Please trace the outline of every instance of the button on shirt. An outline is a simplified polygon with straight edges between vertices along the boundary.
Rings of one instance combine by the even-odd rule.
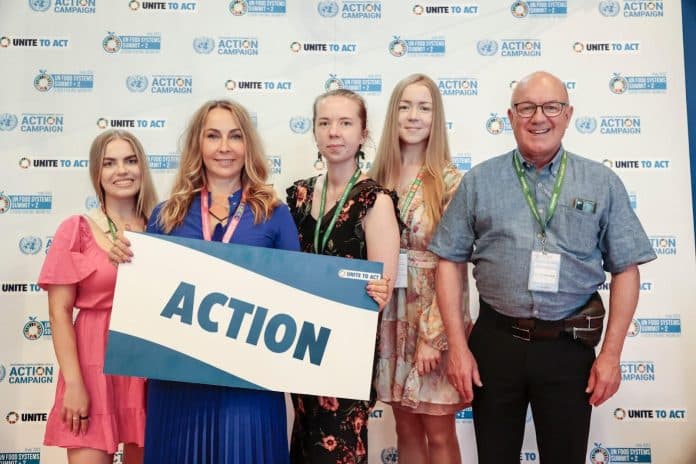
[[[541,249],[541,229],[528,207],[513,166],[512,156],[519,156],[541,217],[545,219],[561,159],[562,148],[550,163],[539,172],[515,150],[479,164],[464,176],[430,243],[429,249],[442,258],[456,262],[471,261],[474,265],[473,273],[480,296],[499,312],[512,317],[532,317],[548,320],[564,319],[586,303],[590,296],[605,280],[605,271],[612,273],[621,272],[630,265],[645,263],[656,258],[652,246],[631,206],[627,192],[618,176],[604,165],[567,152],[567,169],[556,211],[546,227],[546,251],[561,254],[559,293],[528,291],[531,251]]]

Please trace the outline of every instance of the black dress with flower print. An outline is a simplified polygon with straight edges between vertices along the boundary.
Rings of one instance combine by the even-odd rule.
[[[368,459],[367,450],[368,437],[367,422],[375,400],[365,401],[328,397],[292,394],[295,413],[291,445],[291,463],[296,464],[366,464]],[[398,219],[396,194],[379,186],[373,179],[365,179],[355,184],[337,219],[323,252],[326,255],[363,259],[367,259],[367,248],[362,220],[374,204],[378,193],[389,194],[393,201],[395,214]],[[287,189],[287,203],[297,226],[302,251],[314,253],[314,237],[316,221],[311,215],[312,200],[317,177],[295,182],[293,186]],[[322,237],[334,213],[335,206],[325,214],[320,227]],[[370,397],[375,398],[374,389]]]

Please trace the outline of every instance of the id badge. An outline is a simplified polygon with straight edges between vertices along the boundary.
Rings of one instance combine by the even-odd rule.
[[[399,254],[398,269],[396,278],[395,283],[395,288],[406,288],[408,285],[407,275],[408,265],[408,255],[406,250],[401,250]]]
[[[559,287],[560,265],[560,254],[548,252],[544,253],[540,251],[532,251],[531,256],[528,289],[532,291],[554,292],[558,292]]]

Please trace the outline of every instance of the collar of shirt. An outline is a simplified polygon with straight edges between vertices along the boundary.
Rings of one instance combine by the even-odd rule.
[[[559,171],[560,163],[560,157],[564,150],[563,146],[561,145],[551,161],[541,170],[544,171],[549,171],[554,179]],[[536,168],[533,164],[529,163],[520,152],[517,148],[513,150],[513,156],[517,156],[521,162],[526,171],[535,170]]]

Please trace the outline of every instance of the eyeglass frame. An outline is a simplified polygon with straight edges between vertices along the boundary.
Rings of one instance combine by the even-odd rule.
[[[542,114],[547,117],[551,118],[560,116],[563,112],[565,108],[569,105],[569,102],[555,101],[551,101],[545,102],[541,104],[536,104],[532,102],[528,101],[523,101],[521,102],[515,103],[512,105],[515,113],[518,117],[526,119],[534,117],[536,115],[538,108],[541,108]],[[518,110],[517,106],[523,104],[535,105],[534,111],[530,115],[526,116],[521,115]],[[548,105],[549,104],[561,104],[561,109],[558,114],[548,115],[544,109],[544,105]]]

